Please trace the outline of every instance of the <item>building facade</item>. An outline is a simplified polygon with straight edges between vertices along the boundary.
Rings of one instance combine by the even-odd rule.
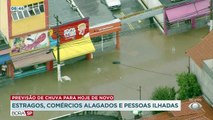
[[[194,73],[197,77],[199,83],[201,87],[204,97],[209,103],[209,104],[213,105],[213,93],[212,89],[213,85],[213,46],[213,32],[211,32],[206,36],[205,36],[201,42],[195,46],[191,48],[187,51],[187,55],[191,58],[189,60],[190,72]]]
[[[164,8],[164,33],[167,35],[188,31],[192,29],[199,28],[206,26],[207,26],[208,22],[209,22],[210,6],[210,0],[183,0],[175,2],[173,2],[170,0],[159,0],[162,4]]]
[[[14,0],[1,0],[1,7],[5,9],[1,9],[1,16],[5,16],[1,18],[1,29],[3,33],[6,37],[8,42],[10,45],[11,49],[10,53],[13,64],[13,69],[14,73],[13,77],[17,78],[30,75],[44,71],[48,70],[48,65],[54,58],[53,53],[48,53],[50,44],[48,34],[48,0],[24,0],[20,1]]]
[[[3,77],[12,76],[12,74],[13,73],[9,72],[11,68],[12,64],[11,62],[10,51],[10,47],[7,41],[5,36],[0,32],[0,67],[1,65],[0,70],[0,77]],[[4,68],[2,67],[6,65],[7,67],[4,72],[3,68],[4,70]]]
[[[207,25],[209,21],[210,9],[210,0],[173,0],[175,1],[169,0],[152,0],[154,1],[146,0],[139,0],[145,10],[149,9],[150,10],[155,10],[163,8],[163,12],[158,14],[158,15],[153,16],[153,20],[155,23],[159,28],[165,35],[170,35],[174,34],[188,31],[192,29],[199,28],[203,27]]]
[[[81,18],[77,12],[72,9],[67,1],[37,0],[24,0],[20,1],[14,0],[1,0],[0,3],[0,29],[5,39],[4,39],[8,45],[7,53],[8,57],[8,75],[13,78],[20,78],[31,75],[51,70],[56,67],[57,53],[57,39],[61,40],[60,41],[60,60],[62,65],[69,63],[73,61],[77,61],[85,58],[89,59],[93,59],[93,53],[97,47],[102,49],[108,46],[115,46],[118,50],[120,47],[119,32],[121,29],[121,24],[118,19],[92,26],[91,28],[89,25],[89,17]],[[58,26],[56,24],[55,14],[56,16],[57,14],[60,22]],[[56,35],[57,31],[59,36]]]

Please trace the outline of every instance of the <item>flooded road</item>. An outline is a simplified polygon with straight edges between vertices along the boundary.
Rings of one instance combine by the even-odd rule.
[[[107,50],[103,52],[97,53],[93,60],[89,61],[81,61],[71,65],[62,66],[62,75],[67,75],[71,77],[73,81],[66,81],[62,83],[57,82],[57,77],[56,68],[54,71],[32,76],[14,81],[13,83],[7,86],[0,88],[0,115],[2,120],[30,120],[43,120],[65,114],[71,112],[35,112],[33,117],[9,117],[9,96],[12,94],[80,94],[110,94],[115,95],[115,99],[120,99],[130,100],[139,99],[138,91],[138,87],[142,85],[142,99],[149,99],[154,89],[159,86],[173,86],[177,88],[175,73],[176,74],[187,70],[188,58],[185,54],[185,51],[200,41],[200,39],[208,33],[208,28],[200,29],[168,37],[164,36],[157,28],[152,28],[154,29],[140,30],[129,32],[121,31],[121,49],[119,50],[111,49],[113,50]],[[113,61],[120,61],[122,64],[112,64]],[[129,117],[127,114],[125,117]]]

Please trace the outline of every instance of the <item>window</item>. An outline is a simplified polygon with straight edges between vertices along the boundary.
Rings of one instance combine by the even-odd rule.
[[[26,18],[32,16],[38,15],[42,13],[43,11],[44,13],[44,2],[38,2],[40,3],[35,3],[26,5],[23,7],[21,7],[25,9],[21,9],[20,11],[20,9],[16,11],[13,11],[11,15],[13,19],[13,20],[17,20]]]
[[[34,16],[35,14],[34,10],[33,9],[32,4],[30,5],[28,5],[28,10],[31,16]]]
[[[187,24],[191,24],[191,19],[187,20],[185,20],[186,25]]]
[[[44,12],[44,3],[43,2],[39,2],[39,8],[41,12]]]
[[[24,6],[24,8],[23,12],[25,17],[29,17],[30,16],[28,11],[28,7],[26,6]]]
[[[12,12],[12,16],[13,20],[18,20],[19,18],[17,12]]]
[[[35,13],[37,14],[35,15],[40,14],[40,11],[38,7],[38,3],[34,3],[36,4],[33,4],[33,8]]]
[[[17,11],[19,18],[19,19],[23,19],[24,17],[23,12],[21,11]]]

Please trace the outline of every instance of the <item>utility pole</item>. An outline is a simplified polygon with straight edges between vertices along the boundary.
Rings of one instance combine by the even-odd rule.
[[[137,110],[133,110],[134,118],[134,120],[137,120],[141,118],[142,116],[142,111]],[[142,96],[141,95],[142,91],[141,87],[142,88],[140,85],[138,90],[139,92],[139,100],[142,100]]]
[[[212,31],[213,27],[213,21],[212,8],[213,1],[211,0],[210,1],[210,31]]]
[[[139,86],[139,100],[142,100],[141,94],[142,90],[141,91],[141,86]]]
[[[57,33],[56,31],[57,37],[57,59],[58,57],[57,62],[57,69],[58,81],[61,82],[62,82],[61,71],[60,58],[60,42],[59,29],[59,22],[61,25],[61,23],[58,18],[58,16],[54,15],[55,20],[56,18],[57,29]]]

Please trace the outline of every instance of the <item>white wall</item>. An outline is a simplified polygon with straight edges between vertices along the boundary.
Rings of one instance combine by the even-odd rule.
[[[211,59],[203,61],[208,65],[209,68],[213,70],[213,59]]]
[[[146,7],[147,5],[149,9],[160,6],[162,6],[161,2],[158,0],[140,0],[143,1],[146,5]],[[161,14],[155,16],[155,17],[158,21],[159,23],[160,21],[161,26],[164,27],[164,17],[163,13]]]
[[[159,0],[141,0],[150,8],[148,9],[153,8],[159,6],[161,6],[162,5]]]
[[[164,17],[163,12],[162,14],[156,15],[155,18],[159,21],[163,28],[164,26]]]
[[[203,70],[191,59],[190,60],[190,67],[191,73],[194,73],[197,77],[199,83],[201,87],[203,94],[209,98],[212,104],[213,102],[213,79]]]

